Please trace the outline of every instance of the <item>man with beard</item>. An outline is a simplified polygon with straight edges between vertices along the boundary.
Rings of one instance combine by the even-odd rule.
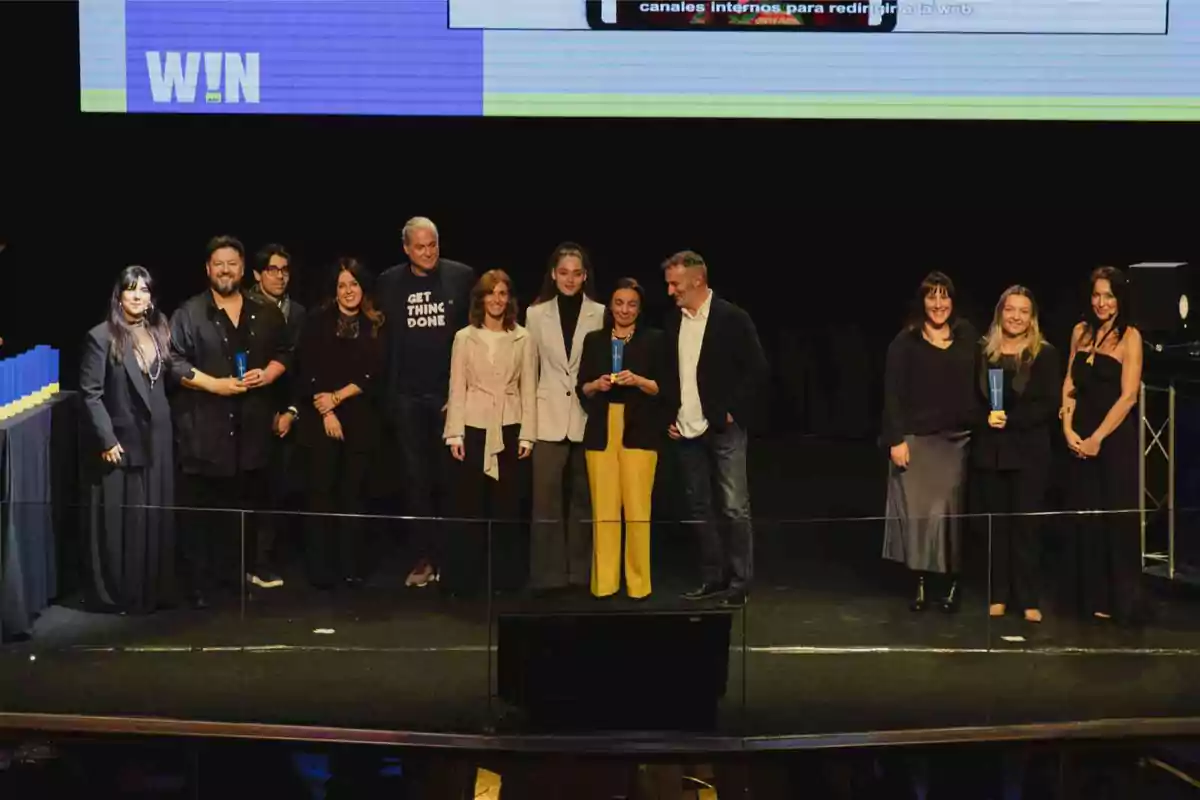
[[[184,361],[185,378],[175,404],[176,439],[183,478],[180,495],[184,507],[223,509],[253,509],[265,506],[270,482],[266,473],[276,400],[271,391],[263,391],[284,375],[293,352],[283,315],[275,305],[241,292],[246,251],[239,240],[221,235],[208,242],[206,270],[210,288],[186,301],[171,318],[172,355]],[[206,595],[216,584],[243,580],[232,544],[241,524],[238,513],[189,511],[181,522],[182,546],[194,606],[206,607]],[[265,568],[255,563],[254,516],[248,516],[245,524],[247,571],[252,575]]]

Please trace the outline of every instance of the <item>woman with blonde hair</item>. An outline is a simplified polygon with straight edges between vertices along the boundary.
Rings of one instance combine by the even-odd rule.
[[[1004,290],[997,304],[991,326],[982,342],[977,381],[981,399],[989,409],[986,423],[975,433],[971,460],[980,482],[983,510],[991,515],[990,557],[992,580],[989,613],[995,617],[1003,616],[1013,601],[1021,604],[1026,622],[1041,622],[1039,603],[1039,543],[1036,512],[1043,511],[1048,482],[1052,431],[1057,415],[1062,377],[1059,355],[1041,334],[1036,301],[1030,289],[1017,285]]]

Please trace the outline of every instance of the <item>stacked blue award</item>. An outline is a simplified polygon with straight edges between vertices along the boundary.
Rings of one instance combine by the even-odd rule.
[[[59,391],[59,351],[46,345],[38,345],[32,349],[11,357],[0,359],[0,420],[5,420],[45,403]]]

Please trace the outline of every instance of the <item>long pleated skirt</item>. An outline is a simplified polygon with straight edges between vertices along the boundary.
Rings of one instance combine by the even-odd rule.
[[[909,466],[903,470],[890,463],[883,557],[905,564],[910,570],[937,573],[958,573],[961,565],[961,538],[965,522],[962,518],[966,481],[969,432],[906,437],[910,452]]]
[[[175,557],[174,490],[174,476],[169,465],[153,464],[144,468],[112,468],[90,486],[88,533],[88,557],[92,600],[107,609],[138,613],[149,613],[176,600]]]

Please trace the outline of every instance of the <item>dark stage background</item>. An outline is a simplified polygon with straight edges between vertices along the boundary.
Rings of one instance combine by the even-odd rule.
[[[1017,281],[1031,286],[1042,301],[1044,328],[1060,347],[1083,307],[1082,281],[1094,265],[1194,257],[1195,126],[1182,124],[1071,124],[837,121],[459,119],[82,115],[78,110],[78,35],[75,3],[8,3],[0,5],[4,92],[2,233],[10,243],[0,259],[4,283],[0,330],[8,348],[43,341],[63,349],[65,384],[72,387],[80,337],[102,318],[113,278],[122,266],[140,262],[158,276],[162,307],[169,309],[204,286],[203,245],[215,233],[233,233],[252,250],[269,241],[283,242],[295,255],[297,295],[310,301],[331,258],[357,255],[377,271],[401,259],[400,226],[410,215],[429,215],[441,228],[444,257],[510,271],[525,302],[535,293],[549,252],[563,238],[584,243],[594,257],[598,287],[605,292],[617,277],[630,274],[649,285],[652,321],[668,307],[658,263],[675,249],[696,248],[710,261],[714,288],[752,312],[774,368],[773,429],[870,438],[877,422],[883,354],[918,280],[931,268],[944,269],[958,282],[964,307],[982,328],[1001,289]]]

